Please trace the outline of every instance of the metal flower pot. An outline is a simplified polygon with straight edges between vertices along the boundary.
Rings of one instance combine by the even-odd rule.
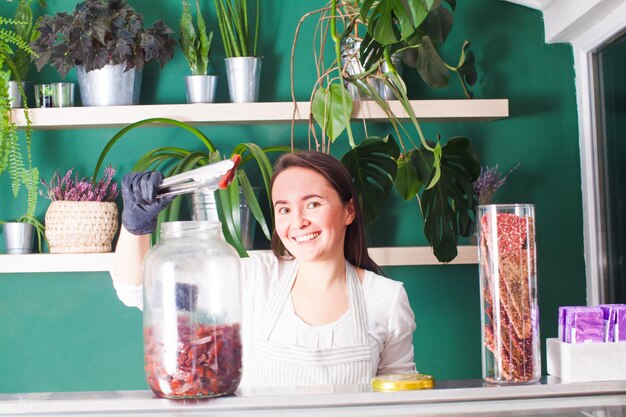
[[[10,101],[10,108],[24,108],[24,104],[22,95],[20,93],[17,81],[9,81],[8,86],[8,94]],[[30,87],[30,83],[26,81],[22,81],[21,84],[27,99],[29,93]]]
[[[214,191],[201,189],[190,194],[190,200],[193,221],[204,221],[219,222],[217,207]],[[240,196],[240,228],[242,243],[247,250],[253,249],[256,222],[243,193],[240,187],[239,198]],[[261,188],[253,187],[253,190],[258,197]]]
[[[349,39],[342,48],[342,65],[345,69],[348,75],[352,75],[359,74],[365,71],[359,60],[360,41],[354,41]],[[391,89],[379,79],[369,76],[366,81],[383,100],[396,100],[397,98]],[[350,95],[353,100],[371,100],[372,98],[361,92],[357,85],[346,81],[345,84]],[[395,54],[391,57],[398,74],[402,74],[401,60],[399,54]],[[389,71],[389,67],[385,61],[380,65],[380,70],[383,74]],[[364,80],[359,80],[360,85],[365,86]]]
[[[258,101],[259,90],[262,58],[258,57],[234,57],[225,59],[230,98],[231,102],[235,103],[256,102]]]
[[[185,77],[187,103],[213,103],[215,100],[217,81],[217,76],[213,75],[192,75]]]
[[[83,106],[108,106],[131,105],[139,104],[142,75],[142,71],[140,71],[135,68],[125,71],[125,64],[108,65],[100,69],[87,72],[83,66],[78,66],[77,71],[81,100]]]
[[[7,254],[28,254],[33,252],[34,227],[32,224],[20,222],[8,222],[3,225],[6,251]]]

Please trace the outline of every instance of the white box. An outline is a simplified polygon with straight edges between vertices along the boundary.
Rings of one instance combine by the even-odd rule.
[[[566,381],[591,381],[614,380],[626,380],[626,342],[569,344],[555,338],[547,339],[547,373]]]

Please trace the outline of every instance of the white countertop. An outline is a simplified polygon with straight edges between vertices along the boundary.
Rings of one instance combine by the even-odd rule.
[[[498,416],[517,411],[524,411],[526,416],[539,411],[543,417],[548,412],[570,412],[577,416],[600,409],[606,415],[626,415],[626,381],[614,381],[563,383],[557,378],[547,377],[537,384],[508,386],[489,386],[481,380],[447,381],[437,382],[434,389],[415,391],[393,392],[374,392],[366,385],[306,387],[238,390],[235,395],[205,400],[170,400],[157,398],[149,391],[123,391],[99,392],[0,394],[0,415],[127,416],[255,416],[357,416],[457,415],[461,412],[465,415]]]

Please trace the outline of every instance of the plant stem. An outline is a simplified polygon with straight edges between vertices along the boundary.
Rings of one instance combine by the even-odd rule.
[[[330,26],[331,38],[333,39],[335,46],[335,51],[339,76],[339,82],[343,87],[343,80],[342,76],[343,71],[341,57],[341,39],[338,35],[337,30],[337,23],[336,19],[337,15],[337,0],[331,0],[331,15]],[[344,118],[347,120],[346,127],[346,131],[348,135],[349,142],[351,147],[355,149],[356,145],[350,124],[351,114],[344,114]],[[342,94],[342,108],[346,109],[346,103],[345,94]]]

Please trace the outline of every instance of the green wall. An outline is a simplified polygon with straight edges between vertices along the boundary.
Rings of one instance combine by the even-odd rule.
[[[545,45],[541,13],[499,0],[458,1],[456,24],[443,55],[453,63],[464,38],[471,40],[481,76],[475,90],[476,98],[509,98],[511,117],[493,122],[423,124],[430,138],[439,132],[444,139],[458,134],[471,138],[485,166],[498,164],[503,169],[522,163],[495,198],[498,203],[536,203],[539,288],[542,339],[556,336],[557,306],[585,303],[580,169],[572,49],[567,45]],[[142,366],[141,312],[125,307],[117,299],[107,273],[62,273],[53,274],[4,274],[0,279],[0,392],[17,392],[146,389]],[[386,275],[405,282],[418,321],[414,339],[418,369],[439,379],[480,378],[480,318],[477,266],[387,267]],[[265,0],[259,49],[264,56],[261,101],[289,101],[289,57],[294,31],[299,17],[323,1]],[[33,140],[33,156],[43,178],[50,178],[54,170],[74,168],[82,175],[90,175],[103,145],[118,129],[89,129],[65,131],[36,131]],[[415,201],[406,204],[396,196],[388,202],[386,214],[369,229],[372,246],[425,245],[422,219]],[[141,128],[126,136],[109,154],[120,173],[127,172],[140,154],[165,143],[197,148],[198,143],[187,134],[171,128]],[[179,50],[174,59],[161,71],[154,63],[145,68],[142,104],[185,102],[183,76],[189,72]],[[201,127],[228,154],[233,144],[249,140],[264,145],[289,143],[289,125]],[[306,24],[296,52],[297,99],[307,101],[315,75],[310,52],[312,23]],[[180,6],[178,0],[129,0],[150,22],[165,15],[166,23],[176,29]],[[435,91],[426,88],[410,71],[405,74],[412,98],[462,98],[461,88],[454,82],[447,88]],[[25,210],[23,195],[16,201],[10,193],[6,174],[0,180],[0,219],[15,217]],[[213,72],[221,77],[218,93],[218,101],[228,101],[222,61],[223,52],[217,35],[213,53]],[[56,72],[49,68],[39,74],[33,69],[30,78],[34,81],[60,81]],[[70,9],[75,2],[69,0],[48,0],[48,13]],[[302,125],[296,130],[299,146],[306,147],[306,130]],[[2,2],[0,11],[4,17],[12,14],[14,4]],[[49,201],[41,198],[37,212],[42,220]],[[75,69],[67,77],[75,82]],[[346,147],[345,143],[336,147],[337,153]],[[385,124],[373,128],[384,131]]]

